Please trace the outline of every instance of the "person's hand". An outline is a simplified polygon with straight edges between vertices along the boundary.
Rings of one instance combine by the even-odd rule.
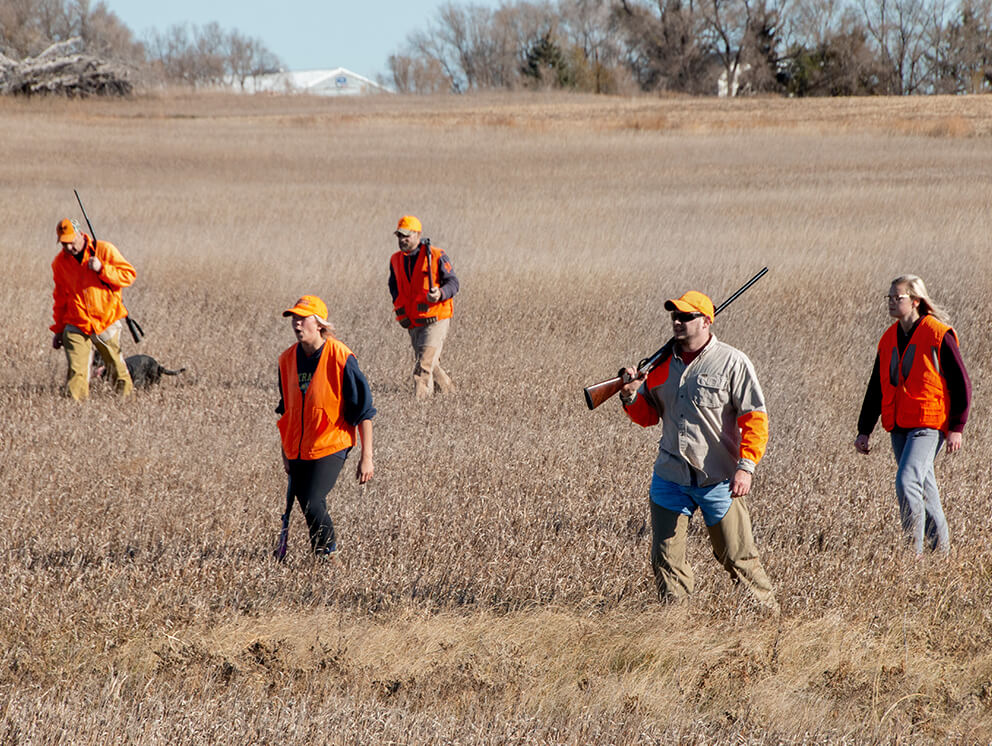
[[[859,453],[866,454],[870,453],[869,438],[870,436],[866,434],[859,434],[854,443],[856,449]]]
[[[428,291],[427,296],[427,300],[432,303],[436,303],[441,300],[441,290],[438,286]]]
[[[63,345],[62,335],[58,333],[54,333],[52,340],[52,348],[56,350],[61,349]]]
[[[958,451],[961,449],[963,441],[963,434],[960,432],[949,432],[946,441],[946,452],[950,454]]]
[[[363,450],[356,472],[356,477],[360,485],[364,484],[371,480],[374,474],[374,468],[373,459],[371,454],[366,454]]]
[[[738,469],[731,480],[730,485],[732,497],[741,497],[746,495],[750,492],[752,481],[752,474],[742,469]]]
[[[620,371],[620,376],[624,384],[620,390],[620,395],[625,399],[630,399],[636,394],[647,374],[639,372],[636,368],[630,367],[626,367]]]
[[[93,271],[97,273],[101,271],[103,265],[99,258],[94,256],[89,259],[87,266]]]

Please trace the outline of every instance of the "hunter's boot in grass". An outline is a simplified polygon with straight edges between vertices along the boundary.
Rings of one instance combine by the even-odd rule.
[[[441,367],[439,363],[435,363],[433,371],[435,390],[440,393],[445,394],[455,391],[455,384],[448,375]]]

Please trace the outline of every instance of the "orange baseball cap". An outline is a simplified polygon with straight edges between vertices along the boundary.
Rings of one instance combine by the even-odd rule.
[[[414,233],[418,233],[422,232],[422,227],[421,223],[417,217],[410,215],[406,215],[401,217],[398,223],[395,235],[408,236]]]
[[[293,315],[302,317],[315,316],[318,322],[321,326],[329,326],[327,319],[328,311],[326,304],[318,297],[314,295],[303,295],[296,303],[293,307],[284,311],[282,315],[286,317]]]
[[[76,237],[76,227],[73,221],[68,218],[64,218],[57,224],[57,231],[58,241],[61,243],[70,243],[74,241]]]
[[[665,301],[664,308],[669,311],[679,311],[689,313],[698,312],[708,317],[711,322],[714,320],[715,314],[714,306],[709,297],[702,293],[697,291],[688,291],[679,298]]]

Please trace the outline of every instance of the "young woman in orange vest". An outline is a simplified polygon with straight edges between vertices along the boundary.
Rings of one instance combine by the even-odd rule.
[[[290,479],[289,493],[300,503],[308,525],[312,549],[317,556],[330,555],[338,550],[334,527],[326,508],[326,496],[333,487],[358,434],[361,440],[361,454],[356,475],[361,485],[373,477],[373,437],[372,418],[376,413],[368,383],[352,352],[333,336],[333,328],[327,320],[327,308],[321,298],[306,294],[282,315],[292,317],[291,325],[298,342],[280,354],[278,364],[281,399],[275,413],[281,415],[278,424],[282,445],[284,468]]]
[[[869,453],[869,437],[879,417],[889,434],[898,468],[895,483],[903,530],[917,553],[922,554],[925,548],[946,552],[949,547],[949,533],[934,474],[934,459],[945,441],[948,454],[961,449],[963,430],[970,410],[971,384],[961,356],[956,333],[950,326],[946,315],[929,297],[923,281],[915,275],[904,275],[893,280],[886,299],[889,315],[897,320],[882,336],[859,418],[855,447],[861,454]]]

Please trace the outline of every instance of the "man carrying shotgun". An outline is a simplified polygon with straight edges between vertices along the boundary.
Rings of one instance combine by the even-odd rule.
[[[94,239],[81,231],[75,221],[65,218],[57,224],[57,238],[61,248],[52,263],[54,283],[53,304],[52,345],[54,349],[64,349],[68,364],[66,394],[79,402],[88,398],[91,342],[103,359],[116,392],[125,398],[133,392],[133,385],[121,352],[121,320],[128,315],[122,301],[122,289],[132,284],[136,276],[135,270],[112,244]]]
[[[459,291],[459,282],[452,269],[450,260],[442,249],[432,246],[429,239],[422,239],[422,227],[418,217],[407,215],[400,218],[395,232],[399,249],[390,259],[389,287],[397,322],[408,331],[416,362],[413,374],[416,398],[425,399],[433,395],[435,387],[441,394],[454,390],[454,385],[447,373],[441,368],[439,361],[453,312],[453,296]]]
[[[750,492],[754,470],[765,450],[769,431],[764,399],[751,362],[741,351],[717,340],[710,330],[716,313],[710,299],[702,293],[691,290],[679,298],[665,301],[665,309],[672,313],[673,352],[645,374],[632,367],[624,368],[620,400],[629,419],[645,428],[662,422],[663,428],[650,489],[650,505],[653,536],[651,558],[659,599],[679,601],[693,591],[694,576],[686,560],[686,542],[689,519],[698,507],[702,513],[716,558],[735,581],[747,588],[762,605],[777,611],[778,605],[754,543],[745,497]]]

